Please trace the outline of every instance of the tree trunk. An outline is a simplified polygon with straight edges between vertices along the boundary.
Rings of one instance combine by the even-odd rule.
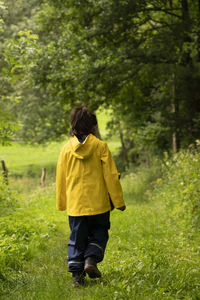
[[[172,145],[173,153],[177,153],[177,134],[175,129],[172,135]],[[174,103],[173,102],[172,105],[172,111],[174,114],[175,116],[176,112]]]
[[[170,9],[173,9],[173,0],[169,0],[169,5]]]
[[[174,130],[172,134],[172,147],[173,153],[176,153],[178,149],[178,141],[177,124],[176,126],[178,119],[178,101],[176,96],[175,79],[175,75],[173,71],[172,76],[172,91],[171,95],[172,109],[173,118],[174,124],[173,123],[174,129]],[[169,0],[169,5],[172,10],[173,8],[173,0]],[[183,0],[182,2],[184,2]]]
[[[188,0],[183,0],[181,1],[182,7],[182,14],[183,20],[187,22],[189,19],[189,13]]]
[[[198,60],[200,63],[200,0],[198,2],[198,27],[197,31],[198,37]]]
[[[129,166],[128,153],[127,149],[125,145],[123,133],[121,127],[120,122],[117,124],[119,124],[120,142],[121,140],[122,150],[122,154],[125,161],[126,167],[127,169]]]
[[[192,42],[191,38],[188,34],[188,33],[190,30],[191,25],[190,22],[190,18],[189,9],[188,0],[183,0],[181,1],[182,7],[182,14],[183,34],[183,44]],[[189,49],[185,51],[185,54],[183,51],[182,60],[182,64],[184,65],[188,65],[192,63],[191,54],[191,52],[188,47],[187,49]]]
[[[177,129],[178,127],[178,120],[179,104],[176,96],[175,79],[175,75],[173,72],[172,77],[172,109],[173,117],[174,125],[173,123],[174,129],[174,130],[172,134],[172,149],[175,154],[178,151],[179,147],[179,141]]]

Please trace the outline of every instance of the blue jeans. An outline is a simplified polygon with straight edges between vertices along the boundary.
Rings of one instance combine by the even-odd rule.
[[[91,256],[96,258],[97,263],[102,261],[103,259],[106,246],[109,237],[108,232],[110,228],[110,211],[102,214],[89,216],[79,216],[77,217],[69,216],[69,223],[71,231],[70,236],[70,240],[68,244],[68,257],[67,261],[68,265],[68,271],[74,273],[82,273],[84,269],[84,262],[86,258]]]

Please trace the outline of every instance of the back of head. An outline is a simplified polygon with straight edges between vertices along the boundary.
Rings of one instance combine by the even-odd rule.
[[[87,106],[82,105],[81,107],[78,107],[73,110],[70,117],[71,127],[71,134],[72,136],[75,135],[79,138],[80,138],[85,135],[87,135],[93,132],[93,129],[96,124],[97,126],[97,120],[95,114],[89,111],[86,107]]]

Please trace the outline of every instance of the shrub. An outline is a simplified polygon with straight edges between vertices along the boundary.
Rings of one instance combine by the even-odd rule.
[[[20,211],[20,210],[8,216],[2,217],[0,219],[0,282],[0,286],[2,282],[2,286],[8,282],[12,281],[12,278],[17,278],[12,274],[21,274],[23,277],[25,274],[23,271],[24,262],[30,260],[37,249],[42,250],[51,234],[55,229],[55,225],[44,218],[33,218],[30,212],[26,211]]]
[[[15,192],[9,189],[8,185],[5,184],[2,176],[0,176],[0,216],[2,216],[6,214],[8,214],[8,212],[10,212],[18,206],[18,201],[19,195]]]
[[[190,223],[195,224],[200,223],[200,178],[200,154],[199,147],[196,148],[192,147],[186,151],[182,151],[175,155],[174,155],[173,159],[166,162],[167,168],[165,168],[163,179],[158,180],[154,193],[154,197],[163,199],[165,202],[167,207],[169,207],[173,210],[174,214],[181,216]]]
[[[4,286],[8,284],[14,284],[17,278],[25,276],[24,267],[24,262],[31,259],[36,249],[43,249],[48,238],[55,229],[55,224],[51,221],[49,216],[38,214],[39,209],[31,203],[31,207],[20,207],[18,199],[19,197],[15,191],[10,190],[8,186],[3,181],[1,176],[0,178],[0,294],[3,292]],[[41,202],[38,194],[34,202]]]

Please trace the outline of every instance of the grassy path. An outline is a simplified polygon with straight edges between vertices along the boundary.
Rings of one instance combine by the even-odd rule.
[[[78,289],[73,289],[71,276],[67,271],[66,261],[67,255],[67,245],[69,232],[66,213],[56,212],[55,207],[55,167],[58,155],[63,143],[51,143],[45,146],[14,145],[5,148],[0,146],[0,157],[4,159],[9,170],[9,185],[13,190],[17,190],[22,194],[19,207],[13,215],[4,218],[4,213],[0,214],[0,221],[4,220],[3,229],[8,230],[8,240],[3,241],[3,249],[7,249],[10,241],[12,247],[5,254],[20,262],[20,268],[12,266],[15,271],[9,273],[9,267],[5,266],[8,276],[0,289],[4,293],[0,296],[1,300],[76,300],[127,299],[135,300],[140,299],[151,300],[164,299],[196,300],[200,299],[200,238],[197,231],[185,225],[184,221],[174,216],[172,211],[166,209],[163,199],[145,201],[146,198],[151,199],[147,194],[152,187],[140,177],[130,175],[122,180],[125,200],[128,205],[126,212],[115,211],[111,212],[111,224],[110,237],[107,247],[104,260],[99,266],[103,276],[97,280],[87,279],[87,285]],[[106,123],[109,118],[105,111],[98,113],[100,130],[104,139],[106,135]],[[42,166],[47,168],[46,188],[42,193],[39,186]],[[119,146],[119,138],[115,135],[108,143],[112,152],[116,153]],[[28,247],[23,257],[24,247]],[[175,190],[177,185],[172,183]],[[170,192],[166,194],[171,198]],[[2,231],[0,225],[0,237]]]
[[[32,202],[28,209],[32,209],[34,213],[38,214],[37,218],[47,218],[57,226],[57,230],[52,234],[43,249],[36,249],[32,260],[25,263],[24,268],[28,275],[6,294],[1,299],[43,300],[56,299],[60,300],[71,299],[141,299],[200,299],[199,246],[198,248],[199,237],[185,229],[181,223],[173,221],[168,215],[162,202],[144,202],[140,203],[134,202],[131,194],[125,193],[126,200],[128,207],[125,212],[115,211],[111,212],[111,224],[110,237],[104,260],[99,266],[103,275],[102,279],[95,280],[87,279],[87,285],[78,289],[73,289],[71,276],[67,271],[66,261],[67,253],[67,242],[69,233],[66,214],[55,210],[55,195],[52,189],[36,199],[41,201]]]

